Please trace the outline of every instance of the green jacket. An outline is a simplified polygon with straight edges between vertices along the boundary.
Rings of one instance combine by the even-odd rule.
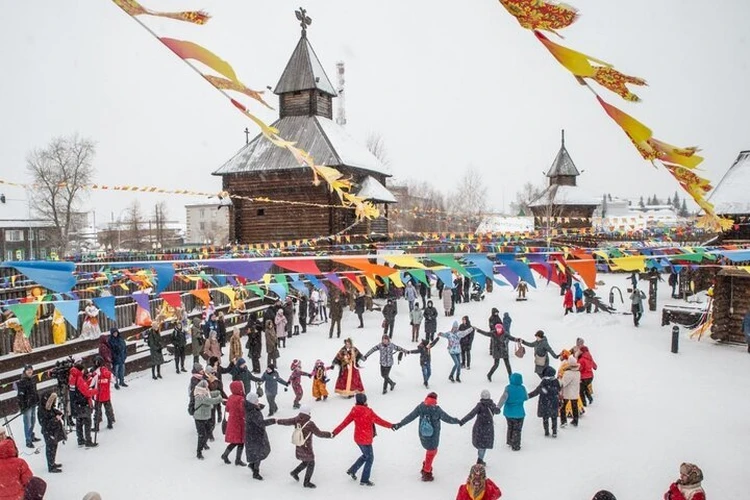
[[[195,397],[195,403],[193,416],[195,420],[209,420],[211,416],[211,411],[213,406],[222,402],[222,399],[219,391],[211,391],[210,397]]]

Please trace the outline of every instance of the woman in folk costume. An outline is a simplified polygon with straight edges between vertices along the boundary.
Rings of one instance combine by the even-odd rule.
[[[351,338],[346,338],[344,345],[339,351],[333,361],[333,365],[337,365],[341,368],[335,385],[335,392],[343,396],[351,397],[356,394],[365,392],[359,372],[358,362],[362,359],[362,355],[357,348],[353,346]]]
[[[3,326],[14,331],[13,350],[12,352],[16,354],[27,354],[32,352],[32,348],[28,339],[25,335],[22,327],[17,317],[11,315],[11,311],[6,311],[3,317],[4,321]]]
[[[52,333],[53,343],[57,345],[66,343],[66,328],[64,316],[62,314],[59,310],[55,309],[53,316],[52,325]]]
[[[232,364],[238,359],[242,357],[243,355],[239,329],[235,328],[230,339],[229,348],[229,359]]]
[[[99,337],[101,333],[98,320],[99,310],[93,303],[93,301],[89,300],[84,310],[84,319],[81,331],[81,339],[95,339]]]
[[[485,466],[481,464],[476,464],[471,467],[470,473],[465,484],[460,486],[455,500],[497,500],[502,496],[501,491],[493,481],[486,477],[486,473]]]
[[[333,366],[326,367],[322,360],[318,359],[315,363],[314,368],[311,374],[311,378],[313,379],[312,386],[312,395],[316,401],[327,400],[329,394],[327,388],[328,379],[326,373],[329,370],[333,368]]]
[[[680,478],[675,482],[671,484],[669,489],[664,496],[664,500],[705,500],[706,496],[701,484],[703,477],[703,473],[699,467],[690,463],[682,463],[680,467]]]

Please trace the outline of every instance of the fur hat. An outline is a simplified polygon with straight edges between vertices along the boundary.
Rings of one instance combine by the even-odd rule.
[[[251,392],[247,394],[245,398],[247,402],[254,405],[258,405],[259,401],[259,399],[256,393],[255,392]]]
[[[88,492],[83,498],[83,500],[102,500],[100,494],[96,492]]]
[[[616,497],[610,492],[606,490],[601,490],[595,494],[592,500],[616,500]]]
[[[358,405],[365,405],[367,402],[367,398],[366,394],[362,393],[358,393],[355,397],[355,403]]]
[[[700,484],[703,479],[703,475],[702,471],[698,466],[691,463],[682,463],[680,467],[680,474],[685,477],[684,481],[681,477],[681,483],[685,485],[691,485]]]
[[[309,416],[311,414],[311,410],[310,406],[306,405],[302,405],[300,408],[299,412],[300,414],[304,414]]]
[[[545,336],[544,332],[541,330],[540,330],[535,333],[535,337],[540,338],[544,338]]]
[[[480,398],[483,399],[491,399],[491,395],[489,390],[485,389],[481,391]]]

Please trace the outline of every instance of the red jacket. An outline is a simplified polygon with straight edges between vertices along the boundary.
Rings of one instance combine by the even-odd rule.
[[[564,308],[573,308],[574,303],[573,300],[573,294],[570,288],[568,288],[565,293],[564,298],[563,304]]]
[[[680,489],[679,485],[672,483],[668,491],[664,496],[664,500],[706,500],[705,492],[700,487],[689,496],[685,496]]]
[[[25,487],[31,479],[33,475],[26,461],[18,457],[18,452],[15,443],[11,438],[0,441],[0,500],[22,500],[24,497],[24,491]]]
[[[228,413],[225,437],[225,442],[232,444],[243,444],[245,435],[245,412],[244,405],[245,399],[243,382],[239,380],[231,381],[229,386],[231,394],[228,399],[226,405],[226,413]]]
[[[587,346],[581,346],[581,354],[577,362],[580,364],[581,379],[584,380],[592,379],[594,376],[593,370],[598,369],[597,365],[593,359]]]
[[[69,382],[70,389],[75,388],[89,401],[96,395],[96,390],[90,388],[88,380],[84,376],[82,371],[74,366],[70,369]]]
[[[496,500],[500,498],[502,494],[500,490],[490,479],[486,479],[484,493],[481,500]],[[466,484],[462,484],[459,488],[456,498],[456,500],[473,500],[471,496],[469,495]]]
[[[99,402],[109,402],[111,399],[111,385],[112,373],[106,366],[102,366],[97,370],[96,395],[96,400]]]
[[[371,445],[373,441],[375,433],[374,425],[376,424],[386,428],[392,428],[392,424],[379,417],[372,409],[365,405],[355,405],[347,416],[333,431],[333,435],[336,436],[353,421],[355,426],[354,433],[354,440],[357,445]]]

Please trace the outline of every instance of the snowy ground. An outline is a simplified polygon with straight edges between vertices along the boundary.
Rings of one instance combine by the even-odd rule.
[[[487,453],[488,474],[501,488],[505,499],[589,500],[598,489],[611,489],[619,500],[659,499],[686,460],[703,468],[709,498],[745,498],[746,456],[750,443],[748,427],[750,380],[746,373],[750,357],[743,347],[717,345],[708,338],[698,343],[683,332],[679,355],[670,354],[670,327],[660,327],[659,313],[646,313],[639,330],[633,327],[631,316],[581,314],[564,317],[556,285],[531,291],[529,302],[516,302],[509,287],[498,288],[483,302],[457,306],[457,316],[468,314],[474,323],[485,329],[491,306],[510,313],[514,320],[512,334],[531,340],[536,329],[544,329],[554,350],[570,347],[579,335],[585,338],[599,367],[594,384],[595,402],[577,428],[562,429],[558,440],[544,439],[534,400],[527,404],[521,452],[513,452],[504,445],[505,420],[497,416],[495,449]],[[213,497],[232,498],[240,495],[327,498],[344,493],[370,498],[452,499],[476,458],[471,442],[471,426],[443,426],[440,449],[434,466],[435,482],[422,484],[418,477],[424,452],[419,443],[417,422],[395,432],[381,428],[375,442],[374,488],[363,488],[343,473],[359,454],[352,440],[352,425],[334,440],[315,440],[317,467],[314,478],[318,490],[305,490],[287,474],[296,465],[290,427],[270,426],[272,454],[262,465],[263,483],[252,479],[249,469],[224,465],[219,457],[224,447],[220,430],[202,462],[195,459],[195,428],[186,410],[188,374],[175,375],[171,365],[165,365],[161,382],[135,373],[129,389],[112,392],[118,422],[114,430],[100,432],[98,449],[77,449],[74,438],[58,450],[58,461],[64,464],[64,474],[47,474],[43,454],[25,456],[35,473],[47,480],[49,500],[75,500],[94,489],[106,500],[126,500],[156,498],[203,499]],[[490,385],[484,377],[492,361],[487,350],[488,339],[478,336],[474,344],[472,369],[462,375],[463,384],[452,384],[446,379],[451,365],[444,340],[434,348],[432,389],[438,393],[440,405],[452,416],[462,417],[474,406],[482,389],[489,388],[497,400],[507,380],[501,367]],[[391,372],[397,391],[382,396],[377,357],[372,356],[361,371],[371,407],[384,418],[396,423],[425,397],[417,356],[409,356]],[[328,339],[326,325],[311,327],[307,334],[291,339],[279,362],[284,378],[292,359],[299,356],[308,370],[317,358],[330,362],[341,342]],[[353,402],[334,396],[326,402],[311,401],[309,380],[304,379],[305,403],[312,405],[314,421],[329,431],[346,415]],[[380,313],[368,313],[364,330],[354,329],[356,316],[346,312],[343,336],[351,336],[363,352],[380,339]],[[406,303],[401,301],[394,342],[411,347]],[[528,391],[538,384],[530,354],[523,359],[511,359],[515,370],[522,372]],[[280,417],[293,416],[291,391],[279,396]],[[624,275],[602,276],[608,283],[627,288]],[[439,330],[448,328],[454,318],[439,317]],[[17,438],[23,434],[18,419],[12,429]],[[662,286],[660,308],[668,296],[667,286]]]

